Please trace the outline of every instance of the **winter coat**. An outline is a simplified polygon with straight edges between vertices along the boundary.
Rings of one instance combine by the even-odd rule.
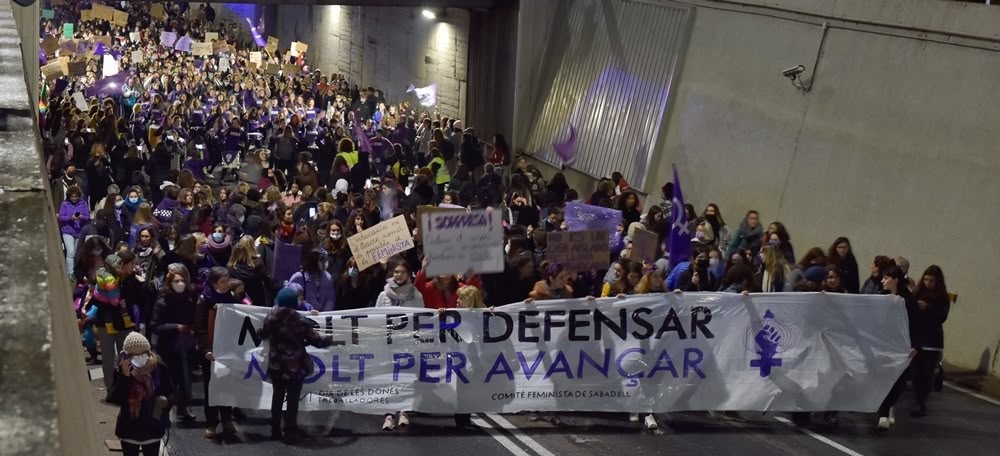
[[[158,335],[157,350],[162,353],[180,352],[186,350],[190,350],[195,347],[194,322],[197,295],[190,291],[182,293],[177,293],[171,291],[161,291],[158,296],[154,307],[151,326],[154,332]],[[186,332],[180,330],[182,326],[187,328]]]
[[[253,266],[242,263],[229,268],[231,278],[240,280],[244,283],[246,295],[255,306],[271,307],[272,303],[272,285],[269,276],[265,270],[264,265],[262,261],[257,261]]]
[[[306,350],[306,346],[310,345],[320,348],[332,345],[332,337],[323,337],[315,330],[311,321],[293,309],[280,307],[274,309],[265,319],[260,335],[269,342],[269,353],[267,369],[270,376],[282,378],[287,381],[300,381],[314,372],[314,364]]]
[[[199,299],[195,309],[195,332],[199,350],[203,356],[208,352],[212,352],[214,333],[214,322],[218,304],[232,304],[239,303],[239,300],[230,293],[218,293],[214,288],[212,284],[207,284],[202,294]]]
[[[299,271],[292,275],[288,282],[290,284],[297,284],[302,287],[303,293],[303,300],[317,310],[322,311],[333,311],[336,307],[336,293],[331,275],[325,271],[321,271],[318,275]]]
[[[467,278],[467,280],[460,282],[454,291],[447,295],[435,284],[433,278],[428,279],[426,275],[425,270],[421,269],[416,275],[413,281],[414,285],[423,297],[425,308],[437,309],[446,308],[456,308],[458,296],[456,290],[464,285],[470,285],[482,289],[482,281],[478,275]]]
[[[731,239],[725,253],[725,258],[729,258],[738,251],[749,249],[756,251],[760,249],[763,230],[761,224],[754,228],[750,228],[744,221]]]
[[[60,205],[58,216],[60,227],[61,234],[69,234],[75,238],[79,237],[82,229],[90,220],[90,213],[87,202],[82,198],[75,203],[69,200],[64,200]],[[79,220],[73,220],[73,216],[77,213],[81,214]]]
[[[115,428],[115,435],[121,439],[138,442],[158,440],[164,436],[169,425],[169,407],[163,407],[159,416],[154,416],[156,398],[161,396],[169,398],[173,395],[175,390],[166,365],[157,358],[157,366],[152,370],[151,375],[154,388],[152,398],[142,400],[138,416],[133,418],[129,410],[129,397],[135,378],[131,376],[126,376],[121,373],[120,368],[115,371],[112,386],[108,392],[108,402],[120,406]]]
[[[395,283],[392,279],[388,279],[384,288],[376,300],[375,307],[391,307],[389,306],[423,308],[424,306],[423,295],[410,282],[400,285]]]

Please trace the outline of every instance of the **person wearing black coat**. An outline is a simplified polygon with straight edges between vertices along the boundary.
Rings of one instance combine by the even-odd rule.
[[[828,263],[837,267],[840,271],[842,286],[846,289],[847,293],[858,294],[860,290],[860,284],[858,264],[853,252],[849,239],[845,237],[839,237],[832,244],[827,253]]]
[[[126,337],[118,366],[114,373],[112,385],[108,391],[107,402],[120,406],[115,428],[115,434],[121,441],[124,456],[155,456],[159,454],[161,440],[169,426],[170,397],[174,394],[174,387],[165,363],[151,349],[148,339],[136,332],[132,332]]]
[[[924,417],[927,413],[926,402],[930,392],[936,369],[941,360],[944,345],[943,324],[947,319],[950,308],[950,300],[941,267],[932,264],[925,271],[914,293],[916,302],[919,343],[914,344],[918,351],[911,366],[911,374],[917,401],[917,406],[910,414],[915,417]]]
[[[918,348],[924,344],[924,326],[917,301],[906,285],[906,275],[898,266],[891,266],[882,278],[882,285],[889,294],[897,296],[903,299],[907,315],[910,339],[910,360],[918,353]],[[880,406],[877,412],[878,420],[876,429],[884,431],[891,428],[890,411],[895,405],[905,388],[907,377],[907,373],[913,370],[912,363],[910,368],[901,374]]]
[[[155,303],[151,325],[153,333],[157,334],[157,350],[167,361],[169,373],[173,382],[179,389],[176,399],[178,418],[189,423],[196,418],[187,409],[192,396],[192,376],[190,360],[195,347],[194,326],[194,315],[197,298],[193,286],[189,281],[188,273],[185,269],[168,272]]]

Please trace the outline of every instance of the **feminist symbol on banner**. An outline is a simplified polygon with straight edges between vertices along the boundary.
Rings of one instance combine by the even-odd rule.
[[[747,350],[758,355],[758,359],[751,359],[749,367],[758,369],[760,377],[767,378],[771,374],[772,368],[782,366],[782,359],[776,356],[790,347],[797,345],[798,334],[793,325],[785,321],[775,319],[775,315],[768,309],[761,320],[749,326],[745,336],[745,346]]]

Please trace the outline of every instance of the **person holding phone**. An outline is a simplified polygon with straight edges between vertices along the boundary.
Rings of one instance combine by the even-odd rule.
[[[111,388],[108,393],[108,402],[120,406],[115,428],[115,435],[121,439],[123,455],[128,456],[159,456],[161,441],[169,424],[170,398],[174,392],[173,384],[165,366],[158,355],[152,351],[148,339],[139,332],[131,332],[125,340]]]
[[[66,199],[60,204],[58,218],[65,253],[67,272],[70,277],[74,277],[74,265],[77,247],[83,226],[90,222],[90,213],[87,202],[83,200],[83,195],[80,187],[73,185],[66,189]]]

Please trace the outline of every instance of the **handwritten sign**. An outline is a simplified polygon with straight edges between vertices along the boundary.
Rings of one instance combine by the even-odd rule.
[[[260,52],[250,52],[249,58],[249,62],[258,65],[258,66],[262,64],[262,53]]]
[[[186,52],[191,52],[193,41],[190,37],[186,36],[182,36],[184,37],[179,38],[174,46],[175,50]]]
[[[100,36],[97,36],[93,38],[93,40],[95,44],[99,42],[104,44],[106,48],[111,48],[112,46],[112,39],[110,35],[104,35]]]
[[[298,74],[300,69],[297,65],[293,64],[284,64],[282,67],[282,75],[287,77],[288,76],[292,76]]]
[[[377,263],[414,247],[414,243],[409,229],[403,216],[401,215],[376,225],[348,238],[349,245],[360,270],[364,270]]]
[[[226,57],[220,57],[218,62],[218,68],[220,72],[225,72],[230,71],[231,67],[230,66],[230,59]]]
[[[428,276],[459,274],[472,270],[476,273],[487,273],[502,272],[504,268],[504,258],[502,224],[499,211],[476,210],[469,212],[425,212],[422,217],[422,225],[425,230],[421,232],[425,255],[428,260],[427,271]]]
[[[70,61],[68,64],[68,72],[70,76],[82,76],[86,74],[87,62],[85,61]]]
[[[44,38],[41,44],[42,49],[49,55],[53,54],[60,46],[58,38],[52,36],[48,36]]]
[[[657,259],[656,255],[657,251],[658,235],[653,232],[640,228],[635,230],[632,236],[632,248],[631,259],[638,261],[647,261],[651,263]]]
[[[605,270],[609,267],[610,257],[608,245],[609,233],[605,230],[590,230],[586,231],[547,232],[547,246],[545,252],[546,259],[556,263],[562,264],[565,268],[575,272],[585,272],[593,270]]]
[[[205,41],[207,42],[211,42],[219,40],[219,34],[216,32],[206,32],[205,35]]]
[[[297,57],[301,55],[306,53],[308,49],[308,45],[305,43],[296,41],[292,43],[290,51],[293,57]]]
[[[269,53],[273,55],[277,49],[279,44],[279,39],[270,35],[267,39],[267,44],[265,48]]]
[[[196,56],[208,56],[212,55],[212,43],[206,42],[200,43],[192,43],[191,50],[192,54]]]
[[[108,77],[116,75],[119,73],[119,65],[117,61],[113,56],[109,54],[105,54],[103,57],[102,74],[103,77]]]
[[[215,54],[225,53],[229,52],[229,47],[227,42],[219,40],[221,41],[216,41],[212,42],[212,49]]]
[[[172,48],[176,42],[178,38],[176,32],[171,32],[163,31],[160,35],[160,44],[168,48]]]
[[[144,54],[142,50],[136,50],[131,53],[131,62],[134,64],[142,61],[144,57]]]
[[[63,67],[59,61],[56,61],[45,65],[41,67],[41,71],[44,77],[48,80],[57,78],[63,75]]]
[[[616,231],[617,227],[621,222],[621,211],[571,201],[566,204],[565,211],[565,221],[568,227],[569,231],[600,230],[605,230],[611,233]]]
[[[272,75],[276,75],[280,73],[281,67],[277,64],[276,64],[270,63],[272,64],[268,64],[265,70],[266,74]]]
[[[166,13],[162,4],[155,3],[151,5],[150,13],[156,20],[162,20],[166,19]]]
[[[114,13],[115,9],[104,5],[96,3],[92,5],[92,13],[93,17],[98,19],[105,20],[111,22],[114,18]]]
[[[86,100],[82,92],[76,92],[72,95],[72,99],[74,103],[75,107],[81,111],[86,112],[89,110],[89,105]]]
[[[134,42],[138,42],[141,38],[141,34],[138,32],[130,32],[129,35],[129,40],[134,43]]]
[[[118,10],[114,10],[113,15],[112,23],[116,26],[122,27],[126,27],[128,24],[129,14]]]
[[[93,20],[94,19],[93,12],[91,9],[83,9],[85,10],[81,10],[81,22],[89,22]]]

